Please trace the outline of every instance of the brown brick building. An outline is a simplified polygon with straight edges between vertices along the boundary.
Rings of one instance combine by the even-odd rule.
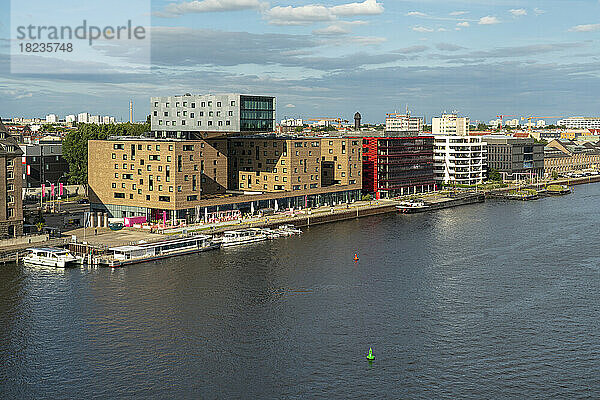
[[[21,157],[23,153],[20,149],[16,140],[9,136],[7,128],[0,122],[0,237],[11,237],[22,235],[23,231],[22,187],[22,177]]]
[[[199,140],[130,138],[114,138],[104,141],[89,141],[88,160],[88,179],[92,209],[106,212],[115,217],[145,216],[151,220],[160,220],[165,211],[169,219],[175,218],[197,221],[207,212],[231,209],[245,210],[272,207],[277,199],[279,207],[299,207],[355,200],[360,197],[361,183],[361,140],[354,138],[304,138],[292,137],[280,138],[270,135]],[[232,200],[235,195],[239,197],[239,204]]]

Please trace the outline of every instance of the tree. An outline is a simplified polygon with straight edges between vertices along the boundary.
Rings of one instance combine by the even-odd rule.
[[[491,181],[496,182],[500,182],[502,181],[502,177],[500,173],[496,170],[494,169],[490,169],[489,172],[488,180]]]
[[[88,140],[105,140],[110,136],[140,136],[145,132],[149,131],[149,124],[136,124],[126,123],[124,124],[106,124],[102,125],[90,124],[78,124],[77,130],[70,132],[63,141],[63,158],[68,162],[69,166],[68,181],[72,184],[87,184]]]
[[[485,123],[479,123],[477,126],[476,130],[479,131],[485,131],[489,128],[488,127]]]
[[[299,127],[295,127],[294,130],[295,132],[302,133],[304,128],[305,127],[297,126]]]
[[[557,180],[558,178],[558,172],[556,171],[552,171],[552,178],[553,180]]]

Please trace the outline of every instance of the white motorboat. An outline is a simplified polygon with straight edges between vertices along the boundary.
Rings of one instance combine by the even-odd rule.
[[[71,254],[68,250],[57,248],[45,247],[47,248],[32,248],[26,249],[30,252],[25,256],[23,260],[26,265],[43,266],[62,268],[75,267],[83,263],[83,257],[75,256]]]
[[[267,235],[263,233],[261,229],[255,228],[251,228],[249,229],[233,231],[226,231],[221,239],[221,247],[227,247],[244,244],[256,242],[263,241],[267,239]]]
[[[295,226],[291,224],[285,224],[287,225],[283,225],[279,226],[277,230],[281,235],[286,236],[291,236],[296,234],[300,234],[303,232],[299,229],[295,228]]]

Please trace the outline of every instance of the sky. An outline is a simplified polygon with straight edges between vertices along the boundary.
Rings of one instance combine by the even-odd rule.
[[[150,97],[182,94],[229,93],[234,92],[277,96],[277,118],[338,117],[352,121],[355,111],[361,112],[364,122],[384,122],[386,113],[408,109],[414,114],[430,118],[446,111],[455,111],[473,120],[489,121],[499,115],[553,117],[579,115],[600,116],[597,97],[600,92],[600,2],[596,0],[497,0],[429,0],[413,1],[393,0],[337,1],[239,0],[155,1],[148,3],[146,16],[151,22],[151,69],[132,66],[109,73],[57,73],[25,74],[11,73],[9,50],[12,37],[9,0],[0,0],[0,117],[43,116],[52,112],[61,116],[86,112],[128,119],[130,99],[134,101],[135,118],[142,121],[149,112]],[[123,60],[125,56],[119,49],[98,43],[95,47],[103,62]],[[52,2],[55,11],[68,10],[73,1],[57,0]],[[114,8],[107,7],[106,16],[115,15]],[[90,55],[80,63],[97,61]],[[37,0],[19,0],[20,5]]]

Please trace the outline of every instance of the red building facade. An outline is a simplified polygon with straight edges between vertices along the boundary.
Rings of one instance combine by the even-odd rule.
[[[374,194],[376,198],[389,198],[402,195],[427,192],[436,190],[433,165],[434,136],[415,136],[413,137],[363,137],[363,191]]]

